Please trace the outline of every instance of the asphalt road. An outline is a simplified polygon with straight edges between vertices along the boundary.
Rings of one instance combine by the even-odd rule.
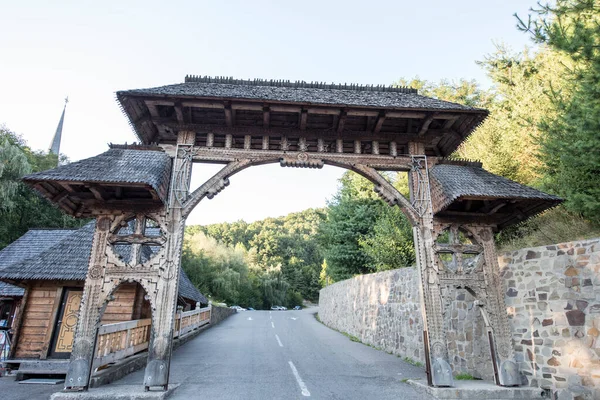
[[[314,318],[317,308],[298,311],[248,311],[235,314],[218,325],[207,330],[175,351],[172,357],[170,382],[180,384],[170,399],[181,400],[204,399],[216,400],[343,399],[409,400],[426,398],[401,380],[408,378],[426,379],[422,368],[415,367],[394,356],[359,343],[353,342],[347,337],[323,325]],[[16,399],[21,400],[47,399],[51,393],[62,389],[62,385],[48,386],[18,384],[11,378],[0,378],[0,400]],[[117,390],[119,385],[127,385],[123,390],[130,389],[133,384],[142,392],[144,371],[140,370],[102,388]]]
[[[242,399],[247,400],[286,399],[424,399],[410,386],[401,380],[405,378],[426,378],[423,370],[406,363],[397,357],[350,340],[345,336],[328,328],[314,318],[315,308],[299,311],[253,311],[239,312],[181,347],[174,354],[171,366],[171,382],[182,384],[170,399]],[[143,371],[138,371],[110,385],[129,384],[143,384]]]

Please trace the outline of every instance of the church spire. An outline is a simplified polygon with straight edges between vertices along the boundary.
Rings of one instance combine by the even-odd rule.
[[[63,126],[65,113],[67,102],[68,104],[68,98],[69,97],[65,98],[65,103],[62,114],[60,119],[54,136],[50,146],[49,151],[54,154],[59,155],[62,133]]]

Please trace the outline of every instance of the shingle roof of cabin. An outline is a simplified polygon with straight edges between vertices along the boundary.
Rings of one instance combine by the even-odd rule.
[[[91,222],[79,229],[70,231],[58,240],[33,256],[13,263],[0,270],[0,279],[21,280],[70,280],[81,281],[85,280],[92,246],[95,223]],[[182,269],[180,275],[180,296],[202,303],[208,303],[207,299],[193,286]],[[26,252],[30,249],[34,249],[38,246],[37,235],[26,235],[19,239],[19,246]]]
[[[442,212],[449,208],[453,203],[467,199],[495,200],[506,199],[515,204],[520,202],[525,205],[499,224],[502,228],[552,207],[562,202],[561,198],[540,191],[486,171],[479,166],[469,165],[437,164],[430,169],[431,183],[431,193],[434,215]],[[519,218],[519,213],[524,214]]]
[[[20,287],[4,282],[0,281],[0,298],[5,297],[14,297],[23,296],[24,294],[24,289]]]
[[[350,85],[264,80],[245,80],[229,78],[219,78],[187,76],[184,83],[163,86],[151,88],[121,91],[117,92],[118,96],[132,94],[180,96],[248,99],[253,100],[266,100],[288,102],[299,102],[303,103],[371,107],[441,110],[477,110],[475,108],[419,95],[416,89],[401,87]]]
[[[34,257],[74,232],[74,230],[68,229],[32,229],[0,251],[0,271],[10,265],[29,258]],[[24,293],[24,289],[5,282],[0,282],[0,296],[22,296]],[[33,247],[31,243],[37,243]]]

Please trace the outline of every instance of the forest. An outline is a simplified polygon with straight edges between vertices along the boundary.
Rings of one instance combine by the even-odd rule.
[[[494,84],[488,88],[470,80],[432,82],[418,78],[400,79],[394,84],[417,88],[420,94],[490,110],[490,115],[455,153],[454,158],[478,160],[491,172],[565,198],[562,205],[498,234],[496,240],[500,251],[600,236],[600,10],[595,0],[558,0],[552,7],[539,5],[529,16],[514,16],[519,30],[530,36],[535,46],[516,52],[502,45],[478,62]],[[410,225],[398,208],[389,207],[374,194],[372,183],[349,171],[341,178],[337,192],[324,209],[311,209],[281,217],[248,223],[242,221],[204,226],[187,226],[181,263],[195,285],[214,301],[260,309],[276,305],[294,306],[306,301],[317,301],[319,289],[328,284],[360,274],[413,266],[414,254]],[[31,150],[18,135],[4,127],[0,129],[0,250],[32,227],[79,227],[82,222],[66,216],[20,182],[19,178],[29,172],[43,170],[57,164],[56,156]],[[389,173],[385,176],[405,195],[408,189],[406,174]]]

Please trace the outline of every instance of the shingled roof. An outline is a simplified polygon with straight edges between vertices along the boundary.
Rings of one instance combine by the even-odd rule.
[[[88,205],[92,202],[101,202],[105,200],[136,199],[151,201],[156,198],[166,204],[169,178],[171,167],[171,158],[162,151],[154,150],[143,150],[120,148],[112,148],[100,155],[57,167],[57,168],[28,175],[23,178],[25,182],[37,189],[52,201],[56,202],[70,214],[74,214],[81,204]],[[64,189],[65,183],[69,189]]]
[[[53,232],[51,231],[32,231],[20,238],[17,247],[25,253],[32,256],[18,260],[5,266],[0,272],[0,279],[17,281],[30,280],[64,280],[85,281],[89,260],[91,252],[95,222],[91,222],[78,230],[62,231],[54,231],[62,233],[56,235],[54,243],[50,243],[46,234],[39,235],[39,232]],[[193,286],[182,269],[180,275],[180,286],[179,295],[197,302],[208,303],[207,299]],[[8,247],[0,252],[0,260],[3,256],[8,260],[11,256],[12,250],[9,249],[8,255],[2,255]],[[38,243],[39,238],[40,242],[41,251],[37,251]]]
[[[431,194],[434,214],[441,215],[451,213],[458,217],[462,211],[465,215],[479,213],[497,221],[497,225],[501,228],[517,223],[531,216],[557,205],[563,201],[561,198],[540,191],[486,171],[479,165],[438,164],[430,169],[431,184]],[[481,207],[478,211],[476,206],[470,206],[469,210],[460,207],[467,202],[478,202]]]
[[[12,264],[34,257],[74,232],[74,230],[68,229],[32,229],[0,251],[0,271]],[[22,296],[24,293],[24,289],[5,282],[0,282],[0,297],[5,296]],[[33,247],[32,243],[37,243]]]
[[[378,155],[393,155],[405,152],[409,142],[417,140],[424,144],[425,155],[448,156],[489,115],[486,110],[420,95],[416,89],[401,87],[294,82],[279,80],[247,80],[219,77],[186,76],[185,82],[158,87],[117,91],[117,98],[134,131],[142,143],[176,144],[177,131],[195,132],[197,146],[243,148],[262,151],[264,142],[259,137],[268,137],[270,141],[269,150],[278,150],[282,135],[291,140],[302,138],[315,141],[321,139],[329,143],[341,139],[349,142],[342,152],[354,153],[353,141],[378,142]],[[212,136],[210,140],[205,137],[209,132]]]
[[[419,95],[416,89],[404,87],[396,87],[381,85],[374,85],[309,83],[302,81],[293,82],[282,80],[265,80],[259,79],[249,80],[192,76],[187,76],[184,83],[163,86],[151,88],[120,91],[116,95],[138,94],[164,96],[229,98],[253,100],[265,100],[285,102],[295,102],[311,104],[323,104],[365,107],[440,110],[478,110],[472,107]]]

